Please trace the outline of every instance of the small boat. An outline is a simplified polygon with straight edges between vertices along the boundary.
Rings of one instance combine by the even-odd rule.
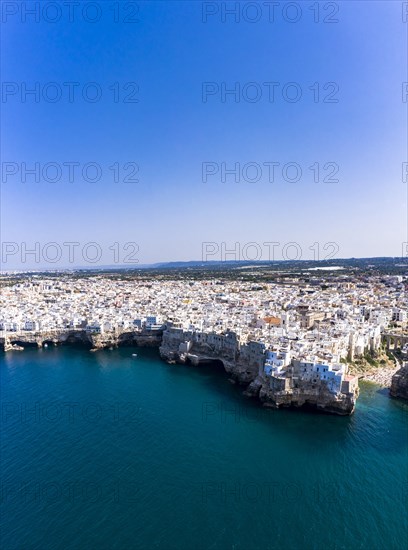
[[[46,343],[44,343],[43,347],[46,348],[48,347],[48,344]]]
[[[138,354],[134,353],[133,352],[132,357],[137,357],[137,355]]]

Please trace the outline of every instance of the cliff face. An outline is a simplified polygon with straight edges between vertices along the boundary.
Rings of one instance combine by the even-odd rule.
[[[112,331],[101,333],[93,333],[80,329],[75,330],[63,330],[44,332],[27,332],[15,334],[8,333],[6,338],[0,339],[0,344],[4,344],[4,351],[12,350],[12,345],[16,343],[23,345],[36,345],[41,348],[45,343],[49,343],[57,345],[62,344],[82,344],[94,350],[112,348],[110,347],[128,346],[159,347],[162,337],[162,331],[142,331],[138,332],[128,331],[118,332]]]
[[[357,383],[349,389],[340,393],[331,393],[325,383],[321,382],[313,385],[299,380],[294,381],[289,375],[287,378],[266,376],[263,372],[264,355],[262,349],[256,347],[255,343],[242,346],[237,346],[235,350],[222,344],[217,348],[197,341],[197,336],[189,332],[166,331],[163,336],[162,344],[159,349],[161,357],[168,362],[185,364],[190,363],[196,366],[211,361],[221,361],[226,372],[230,374],[232,379],[246,386],[245,395],[259,399],[266,406],[277,408],[284,407],[301,407],[307,405],[322,411],[343,415],[353,414],[359,391]]]
[[[184,364],[189,363],[195,365],[218,361],[222,363],[225,370],[231,377],[235,381],[241,384],[246,385],[250,384],[257,376],[261,365],[262,354],[257,353],[251,346],[238,346],[236,341],[232,338],[223,343],[221,346],[211,345],[207,342],[202,342],[196,338],[194,334],[190,332],[168,330],[164,332],[162,342],[159,349],[161,358],[170,363],[175,363]],[[185,346],[184,349],[180,349],[180,345]],[[190,345],[185,345],[187,340]]]
[[[313,386],[309,383],[297,381],[295,387],[291,378],[276,378],[263,375],[259,375],[250,385],[246,392],[247,395],[257,397],[267,406],[276,408],[287,407],[295,407],[310,406],[325,412],[343,415],[351,415],[354,411],[356,402],[359,393],[358,386],[350,392],[344,393],[331,393],[324,383],[318,383]]]
[[[206,335],[173,329],[164,331],[121,331],[105,332],[101,334],[87,332],[83,330],[67,330],[39,333],[20,333],[14,336],[10,334],[2,342],[6,350],[16,343],[36,345],[41,348],[45,343],[66,344],[81,343],[88,346],[92,351],[121,346],[159,347],[161,358],[170,363],[176,363],[198,365],[216,361],[221,363],[224,369],[232,379],[246,387],[245,394],[250,397],[258,398],[264,405],[277,408],[284,407],[309,405],[327,412],[345,415],[353,413],[358,395],[358,385],[348,385],[346,390],[342,389],[342,393],[331,393],[323,382],[312,385],[290,376],[284,377],[266,376],[263,371],[264,363],[264,346],[256,342],[241,344],[234,333],[223,335]],[[400,369],[393,379],[394,393],[396,397],[408,397],[408,369]]]
[[[148,332],[141,332],[123,332],[119,334],[109,332],[102,334],[89,334],[88,337],[94,350],[99,349],[104,349],[112,347],[130,346],[151,347],[159,347],[162,339],[162,331]]]
[[[390,393],[391,397],[400,398],[408,400],[408,366],[400,368],[393,376],[391,384]]]

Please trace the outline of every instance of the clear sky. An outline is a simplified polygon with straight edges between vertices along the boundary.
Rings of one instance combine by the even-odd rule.
[[[141,264],[164,261],[201,260],[204,241],[207,259],[269,259],[272,249],[262,243],[275,241],[274,259],[289,255],[288,243],[299,243],[289,254],[313,258],[312,243],[318,243],[321,259],[334,249],[323,250],[325,243],[336,243],[335,257],[400,256],[407,237],[407,186],[402,177],[402,164],[407,158],[407,103],[402,101],[402,83],[407,80],[407,24],[403,19],[402,2],[346,2],[312,2],[278,2],[275,7],[267,2],[78,2],[25,2],[38,13],[31,16],[20,2],[2,2],[2,213],[3,269],[78,265],[128,263],[137,258]],[[223,250],[232,248],[240,242],[239,253],[226,256]],[[39,255],[24,255],[24,250],[39,247]],[[258,243],[250,252],[246,243]],[[238,167],[237,175],[224,172]],[[40,173],[24,174],[26,168]]]

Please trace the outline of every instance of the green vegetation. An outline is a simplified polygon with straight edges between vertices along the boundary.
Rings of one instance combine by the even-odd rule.
[[[368,352],[364,354],[364,360],[372,366],[377,367],[379,366],[379,361],[376,360],[371,353]]]

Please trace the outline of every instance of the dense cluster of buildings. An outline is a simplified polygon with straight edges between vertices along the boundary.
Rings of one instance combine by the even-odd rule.
[[[370,351],[375,352],[381,344],[381,333],[393,327],[407,328],[407,279],[400,276],[363,277],[355,281],[346,276],[326,277],[324,281],[316,277],[294,277],[268,283],[216,280],[121,280],[102,275],[80,278],[65,275],[58,278],[32,277],[3,290],[0,305],[0,329],[3,335],[28,331],[45,332],[56,330],[82,330],[95,333],[154,330],[165,327],[180,335],[194,335],[194,340],[215,350],[222,349],[231,356],[239,349],[256,348],[255,355],[262,355],[264,374],[279,377],[289,366],[296,369],[302,379],[323,380],[335,391],[345,379],[345,362]],[[193,338],[182,336],[179,352],[188,352]]]

